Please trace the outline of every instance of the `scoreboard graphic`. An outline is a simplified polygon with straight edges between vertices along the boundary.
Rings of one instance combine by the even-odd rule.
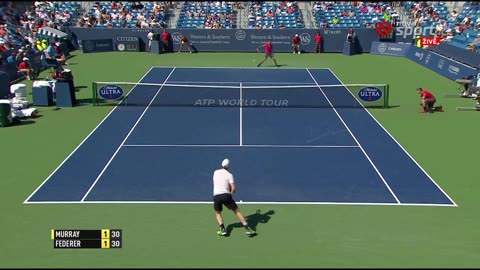
[[[90,230],[59,229],[51,229],[51,238],[53,241],[53,247],[60,249],[83,249],[81,248],[115,249],[122,248],[122,235],[123,233],[121,229],[112,229]]]

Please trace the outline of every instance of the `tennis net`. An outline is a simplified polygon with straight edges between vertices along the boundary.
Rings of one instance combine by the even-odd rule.
[[[221,85],[203,84],[177,84],[167,83],[163,84],[120,82],[92,82],[93,105],[98,106],[112,105],[131,106],[187,107],[242,107],[275,108],[382,108],[388,108],[389,90],[389,84],[350,84],[328,85],[307,84],[289,85],[268,85],[260,83],[225,83]]]

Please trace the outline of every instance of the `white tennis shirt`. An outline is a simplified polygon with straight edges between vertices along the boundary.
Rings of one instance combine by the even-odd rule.
[[[214,174],[213,175],[213,195],[224,194],[226,193],[231,194],[230,185],[230,183],[234,183],[234,178],[232,174],[228,171],[222,168],[222,169],[215,170]]]

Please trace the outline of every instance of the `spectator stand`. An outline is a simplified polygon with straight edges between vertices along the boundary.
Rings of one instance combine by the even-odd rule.
[[[82,17],[77,22],[77,27],[115,28],[156,28],[165,27],[168,25],[170,13],[170,5],[166,2],[121,2],[111,1],[109,2],[95,2],[88,12],[84,13]]]
[[[197,28],[212,29],[227,29],[236,28],[235,23],[236,19],[234,6],[232,2],[220,1],[215,2],[211,1],[209,2],[185,2],[182,6],[177,23],[176,27],[180,29],[193,29]]]
[[[380,20],[385,20],[394,25],[398,24],[397,22],[399,15],[396,9],[392,4],[392,2],[364,2],[362,5],[361,2],[313,2],[311,11],[314,18],[316,27],[321,28],[373,28],[376,22]]]
[[[277,3],[257,2],[249,2],[247,6],[246,18],[245,19],[246,23],[245,27],[249,29],[282,29],[286,28],[293,29],[301,29],[305,28],[303,15],[298,5],[297,1],[284,1]]]

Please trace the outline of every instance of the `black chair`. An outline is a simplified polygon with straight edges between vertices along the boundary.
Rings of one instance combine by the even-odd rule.
[[[42,63],[45,67],[50,68],[50,71],[52,75],[59,66],[60,66],[57,60],[56,59],[52,59],[44,58],[43,60],[42,58]]]
[[[11,107],[9,103],[0,103],[0,127],[6,127],[11,125],[12,123],[11,116],[10,118]]]

